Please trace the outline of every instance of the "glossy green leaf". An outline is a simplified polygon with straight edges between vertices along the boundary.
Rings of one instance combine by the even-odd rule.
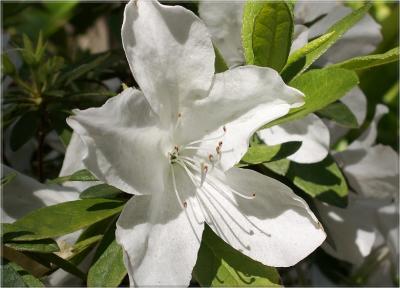
[[[8,242],[4,244],[6,246],[15,250],[20,251],[25,251],[43,253],[51,253],[60,251],[59,246],[58,248],[57,242],[52,239],[40,239],[42,240],[28,241]]]
[[[242,30],[243,48],[247,64],[252,64],[265,67],[270,67],[278,71],[284,67],[290,51],[293,29],[293,16],[290,8],[286,2],[272,2],[248,1],[244,6]]]
[[[44,287],[43,283],[37,278],[30,274],[17,264],[9,261],[5,259],[2,259],[1,268],[1,287]]]
[[[38,209],[21,218],[12,224],[7,232],[3,237],[9,240],[35,240],[47,238],[51,238],[71,233],[107,218],[120,212],[125,202],[105,199],[85,199],[76,201],[66,202],[59,204]]]
[[[68,181],[98,181],[96,177],[91,174],[88,170],[84,169],[82,169],[70,175],[66,176],[59,177],[54,179],[50,180],[47,181],[48,184],[61,184]]]
[[[399,47],[396,47],[382,54],[377,54],[357,57],[335,64],[329,67],[338,67],[351,70],[357,70],[366,69],[378,66],[397,61],[399,60]]]
[[[264,163],[261,165],[278,174],[286,177],[293,182],[293,184],[309,195],[323,202],[340,207],[346,207],[347,203],[348,187],[345,179],[341,171],[331,156],[328,156],[321,162],[310,164],[303,164],[292,162],[286,159],[273,162]]]
[[[302,118],[310,113],[317,111],[338,100],[356,85],[358,84],[358,78],[355,72],[349,70],[338,68],[326,68],[322,69],[312,70],[305,73],[290,82],[290,86],[298,89],[305,94],[305,104],[298,108],[291,109],[287,115],[269,123],[264,128]]]
[[[323,117],[335,122],[336,123],[341,126],[348,128],[358,128],[359,126],[357,120],[355,116],[352,112],[346,105],[341,102],[335,102],[325,107],[317,112],[317,116]]]
[[[123,260],[123,252],[121,246],[116,242],[115,237],[115,224],[113,224],[104,236],[97,249],[95,254],[93,263],[88,273],[88,277],[87,281],[88,287],[118,287],[126,275],[127,273]]]
[[[295,153],[301,146],[301,142],[289,142],[279,145],[275,145],[271,146],[265,145],[256,145],[249,147],[246,153],[241,160],[243,162],[249,164],[258,164],[266,162],[274,161],[282,159],[287,157]]]
[[[292,54],[288,59],[287,63],[283,69],[281,74],[283,79],[288,82],[303,72],[332,46],[336,42],[341,38],[344,33],[345,33],[359,21],[361,20],[370,8],[372,4],[368,3],[362,7],[346,16],[329,28],[326,34],[314,40]]]
[[[199,251],[196,265],[193,271],[193,275],[200,285],[208,287],[212,286],[239,287],[274,287],[279,286],[280,278],[276,268],[266,266],[244,255],[227,244],[222,240],[206,225],[203,235],[201,246]]]
[[[12,151],[16,151],[32,138],[34,137],[38,127],[39,123],[38,113],[32,111],[24,114],[19,119],[16,123],[12,130],[10,138],[10,144]]]
[[[106,198],[110,199],[118,197],[122,192],[121,190],[112,186],[105,184],[99,184],[88,188],[81,193],[79,197],[82,199],[97,198]]]

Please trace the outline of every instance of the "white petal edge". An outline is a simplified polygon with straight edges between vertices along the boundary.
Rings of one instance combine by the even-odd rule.
[[[303,199],[297,196],[286,186],[274,179],[246,169],[232,168],[226,172],[226,176],[219,180],[217,175],[214,179],[203,182],[204,188],[197,192],[206,204],[207,209],[207,222],[216,234],[233,247],[255,260],[269,266],[280,267],[286,267],[294,265],[306,257],[324,242],[326,235],[322,227]],[[245,199],[234,193],[239,193],[249,196],[255,194],[255,199]]]
[[[166,132],[160,129],[158,117],[152,111],[142,92],[136,89],[130,88],[125,90],[120,94],[109,99],[102,107],[83,110],[74,110],[75,115],[68,118],[67,122],[80,137],[84,144],[84,166],[96,176],[98,180],[116,187],[127,193],[136,194],[147,194],[158,193],[163,190],[164,180],[168,162],[166,146]]]
[[[176,185],[181,197],[185,202],[186,209],[180,205],[174,192],[172,183],[161,193],[152,195],[134,196],[126,205],[117,223],[116,237],[117,241],[124,249],[124,260],[129,276],[131,286],[188,286],[190,282],[193,268],[196,262],[198,250],[200,246],[204,225],[203,219],[200,218],[198,203],[194,200],[193,187],[181,169],[175,169]]]
[[[176,121],[179,103],[194,98],[206,96],[208,90],[211,84],[214,73],[214,66],[215,56],[210,36],[205,26],[197,16],[190,11],[180,6],[166,6],[152,0],[129,1],[125,8],[122,29],[122,40],[127,59],[133,75],[154,111],[159,114],[163,121]]]
[[[313,114],[309,114],[309,115],[301,119],[258,131],[257,134],[267,145],[276,145],[293,141],[301,141],[302,143],[299,149],[293,154],[286,158],[298,163],[314,163],[319,162],[326,158],[329,152],[330,136],[328,129],[320,118]]]

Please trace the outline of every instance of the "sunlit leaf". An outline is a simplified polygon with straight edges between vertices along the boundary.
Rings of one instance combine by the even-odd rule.
[[[276,268],[266,266],[244,255],[227,244],[222,240],[206,225],[203,235],[201,246],[199,251],[196,265],[193,271],[193,275],[200,285],[208,287],[212,286],[237,287],[273,287],[280,286],[280,278]]]
[[[243,48],[247,64],[253,64],[258,66],[271,67],[279,72],[284,66],[290,51],[293,29],[293,18],[292,13],[287,3],[283,2],[275,2],[247,1],[244,8],[242,30]]]

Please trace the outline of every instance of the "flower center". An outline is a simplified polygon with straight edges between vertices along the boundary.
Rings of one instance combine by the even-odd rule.
[[[185,171],[187,175],[199,192],[210,193],[212,189],[220,193],[227,193],[219,187],[217,179],[209,173],[219,162],[223,153],[228,151],[223,151],[223,142],[222,140],[228,130],[223,126],[221,135],[211,138],[194,141],[188,144],[179,146],[175,145],[173,149],[168,153],[171,170],[173,187],[177,197],[178,201],[183,209],[187,207],[187,203],[182,200],[177,189],[174,166],[178,165]],[[253,199],[255,194],[248,196],[229,188],[229,192],[246,199]],[[196,153],[189,153],[194,150]],[[195,195],[197,199],[199,195]],[[197,200],[201,203],[200,199]]]

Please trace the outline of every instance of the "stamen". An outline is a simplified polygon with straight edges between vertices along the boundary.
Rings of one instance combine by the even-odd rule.
[[[185,202],[183,203],[179,195],[176,184],[174,169],[172,164],[170,164],[171,170],[172,179],[173,187],[175,193],[180,206],[181,206],[182,210],[183,210],[187,207],[187,203]]]
[[[255,198],[255,193],[254,193],[250,196],[249,196],[242,194],[234,189],[230,187],[229,186],[229,191],[238,196],[245,199],[251,200]],[[220,188],[217,184],[216,185],[213,178],[210,174],[209,176],[209,180],[207,183],[212,186],[215,190],[220,191],[221,191],[226,194],[227,194],[225,190]]]
[[[223,126],[223,130],[226,134],[226,130],[227,132],[226,126]]]
[[[213,162],[214,160],[214,156],[211,154],[209,154],[208,158],[210,162]]]
[[[203,163],[201,163],[201,179],[200,186],[201,188],[205,180],[208,170],[208,165]]]

